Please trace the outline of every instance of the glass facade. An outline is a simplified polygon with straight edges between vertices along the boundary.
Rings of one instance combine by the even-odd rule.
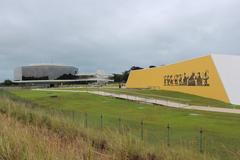
[[[16,68],[14,72],[14,80],[17,81],[37,80],[55,80],[63,78],[66,79],[66,77],[73,79],[78,76],[74,76],[78,73],[78,68],[71,66],[52,65],[36,65],[32,66],[24,66]]]

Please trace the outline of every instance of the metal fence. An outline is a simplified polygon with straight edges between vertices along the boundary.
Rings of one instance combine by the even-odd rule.
[[[73,123],[81,125],[81,127],[99,129],[97,130],[102,130],[106,128],[114,129],[122,134],[132,134],[142,140],[154,145],[163,144],[169,147],[183,145],[193,149],[193,147],[201,153],[203,153],[207,150],[206,146],[205,131],[201,128],[195,130],[195,134],[189,134],[184,130],[182,131],[178,128],[174,128],[174,126],[169,123],[156,127],[144,120],[134,121],[120,117],[110,116],[104,116],[103,114],[99,114],[84,112],[78,112],[62,110],[58,111],[59,110],[53,110],[49,112],[52,116],[56,115],[61,117],[72,121]]]

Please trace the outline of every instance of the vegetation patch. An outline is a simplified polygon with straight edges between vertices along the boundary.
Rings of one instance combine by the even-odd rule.
[[[210,155],[222,160],[234,159],[239,151],[240,140],[238,135],[240,134],[239,122],[240,116],[235,114],[214,113],[186,110],[181,110],[152,105],[141,104],[108,97],[97,96],[86,93],[66,93],[50,92],[54,95],[58,95],[57,99],[49,97],[48,92],[42,92],[27,90],[11,90],[5,96],[11,99],[6,101],[13,106],[23,104],[24,107],[14,107],[17,108],[26,108],[31,111],[37,112],[38,115],[42,115],[42,118],[27,113],[27,118],[20,117],[19,121],[25,124],[35,124],[43,128],[47,128],[62,136],[69,135],[69,140],[80,135],[84,140],[89,141],[90,146],[94,145],[98,151],[102,148],[107,148],[106,153],[121,155],[126,159],[129,153],[143,153],[142,157],[146,158],[148,153],[153,153],[158,159],[166,153],[170,155],[180,154],[178,150],[181,152],[186,149],[197,155]],[[203,131],[203,146],[204,154],[199,154],[199,143],[200,134],[199,132],[202,127]],[[170,127],[169,133],[170,137],[170,148],[166,147],[168,140],[168,123]],[[3,111],[9,115],[9,109],[4,107]],[[202,116],[190,116],[190,114],[198,114]],[[141,121],[143,121],[143,131],[141,128]],[[52,122],[53,119],[57,119],[57,122]],[[158,155],[162,150],[163,147],[164,152]],[[16,115],[18,112],[12,112]],[[6,107],[10,105],[2,105]],[[101,142],[107,142],[106,144]],[[184,157],[182,154],[180,157]]]
[[[7,143],[11,144],[13,142],[12,147],[17,146],[19,144],[24,144],[17,148],[20,150],[13,152],[17,155],[11,155],[6,148],[2,147],[3,156],[5,154],[11,156],[4,159],[14,159],[15,156],[19,159],[38,159],[105,159],[140,160],[164,159],[168,160],[175,159],[183,160],[202,159],[214,159],[207,153],[201,154],[192,150],[190,150],[184,147],[177,147],[167,148],[162,143],[162,147],[158,149],[134,136],[130,131],[126,134],[122,134],[116,130],[108,128],[104,128],[101,130],[97,130],[93,128],[84,128],[84,126],[58,114],[51,115],[45,108],[37,108],[31,107],[23,102],[16,101],[6,96],[1,96],[1,105],[0,103],[1,113],[0,118],[5,117],[6,121],[12,121],[7,123],[4,119],[0,121],[0,125],[12,127],[10,133],[16,133],[12,138],[12,134],[3,133],[9,136],[9,139],[5,138],[2,144],[0,142],[0,147]],[[51,138],[54,134],[58,142],[52,142]],[[24,142],[19,142],[20,138],[16,141],[18,136],[24,136],[22,140]],[[84,151],[78,152],[79,147]],[[27,136],[22,134],[27,131]],[[46,138],[43,144],[42,140]],[[57,143],[52,145],[51,143]]]

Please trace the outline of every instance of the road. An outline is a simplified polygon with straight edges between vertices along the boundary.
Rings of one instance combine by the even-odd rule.
[[[185,109],[194,110],[207,111],[212,112],[231,113],[236,114],[240,114],[240,109],[222,108],[218,107],[200,106],[184,104],[176,102],[166,100],[150,98],[146,98],[124,94],[118,94],[100,91],[88,91],[70,90],[66,90],[48,89],[32,89],[36,91],[37,91],[64,92],[68,92],[79,93],[83,92],[98,95],[112,97],[128,100],[140,102],[150,104],[160,105],[168,107]]]

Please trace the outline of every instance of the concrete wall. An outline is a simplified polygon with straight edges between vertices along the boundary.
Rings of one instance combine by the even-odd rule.
[[[240,71],[239,73],[240,65],[240,56],[230,55],[212,55],[212,58],[214,62],[217,69],[219,75],[221,79],[228,96],[231,103],[234,104],[240,104]]]
[[[19,67],[15,69],[14,72],[14,80],[16,80],[21,81],[22,79],[22,67]]]

